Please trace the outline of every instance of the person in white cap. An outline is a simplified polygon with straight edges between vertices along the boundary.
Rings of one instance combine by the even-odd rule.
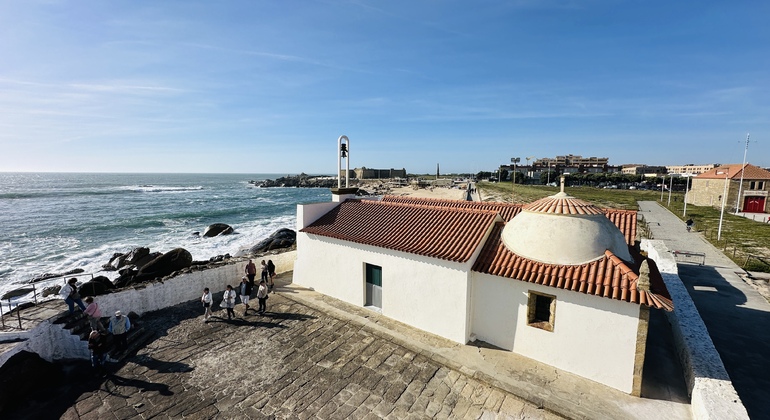
[[[116,348],[119,350],[124,350],[127,346],[127,339],[126,335],[131,326],[128,316],[123,316],[119,309],[111,319],[109,325],[109,332],[112,333],[116,343]]]

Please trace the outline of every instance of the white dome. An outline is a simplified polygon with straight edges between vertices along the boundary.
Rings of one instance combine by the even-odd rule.
[[[618,228],[607,218],[602,210],[588,203],[561,192],[553,196],[536,201],[522,208],[522,212],[507,223],[502,233],[502,241],[509,250],[523,257],[544,263],[562,265],[579,265],[601,258],[607,249],[626,262],[632,261],[625,238]]]

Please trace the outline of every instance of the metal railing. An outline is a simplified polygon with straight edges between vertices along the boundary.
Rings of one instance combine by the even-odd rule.
[[[26,302],[13,301],[14,298],[19,298],[32,292],[33,305],[37,305],[40,303],[38,299],[38,290],[40,290],[40,295],[47,288],[63,280],[65,281],[72,278],[78,279],[81,277],[88,277],[90,281],[95,277],[95,273],[76,273],[44,278],[37,281],[31,281],[28,283],[32,287],[22,287],[6,292],[3,298],[7,300],[8,309],[8,313],[13,312],[15,306],[20,330],[22,329],[21,308],[18,307]],[[2,301],[0,301],[0,320],[2,324],[2,328],[6,327]],[[58,292],[54,293],[58,296]]]

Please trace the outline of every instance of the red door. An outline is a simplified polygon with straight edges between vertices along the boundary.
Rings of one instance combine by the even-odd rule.
[[[743,212],[756,213],[760,213],[764,212],[765,204],[765,197],[746,197],[744,203]]]

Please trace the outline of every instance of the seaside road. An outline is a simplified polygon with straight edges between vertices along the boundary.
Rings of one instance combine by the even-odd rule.
[[[703,266],[687,263],[678,264],[679,275],[687,289],[701,316],[738,394],[751,418],[767,418],[770,411],[770,401],[768,394],[770,383],[770,304],[750,285],[743,281],[739,275],[743,270],[696,232],[687,233],[683,221],[656,202],[639,202],[640,213],[649,224],[655,239],[663,241],[671,251],[678,250],[706,253],[706,261]]]
[[[68,387],[34,396],[20,409],[5,418],[134,419],[221,418],[226,419],[277,418],[305,419],[448,418],[513,418],[554,419],[559,417],[498,389],[485,384],[412,351],[359,325],[338,319],[277,293],[270,295],[267,314],[259,317],[253,310],[233,321],[217,318],[208,323],[202,323],[200,303],[191,302],[143,315],[144,327],[156,330],[158,337],[105,378],[95,377],[86,366],[79,367],[84,373]],[[239,305],[235,311],[242,316],[243,306]],[[224,310],[214,314],[222,318]]]

